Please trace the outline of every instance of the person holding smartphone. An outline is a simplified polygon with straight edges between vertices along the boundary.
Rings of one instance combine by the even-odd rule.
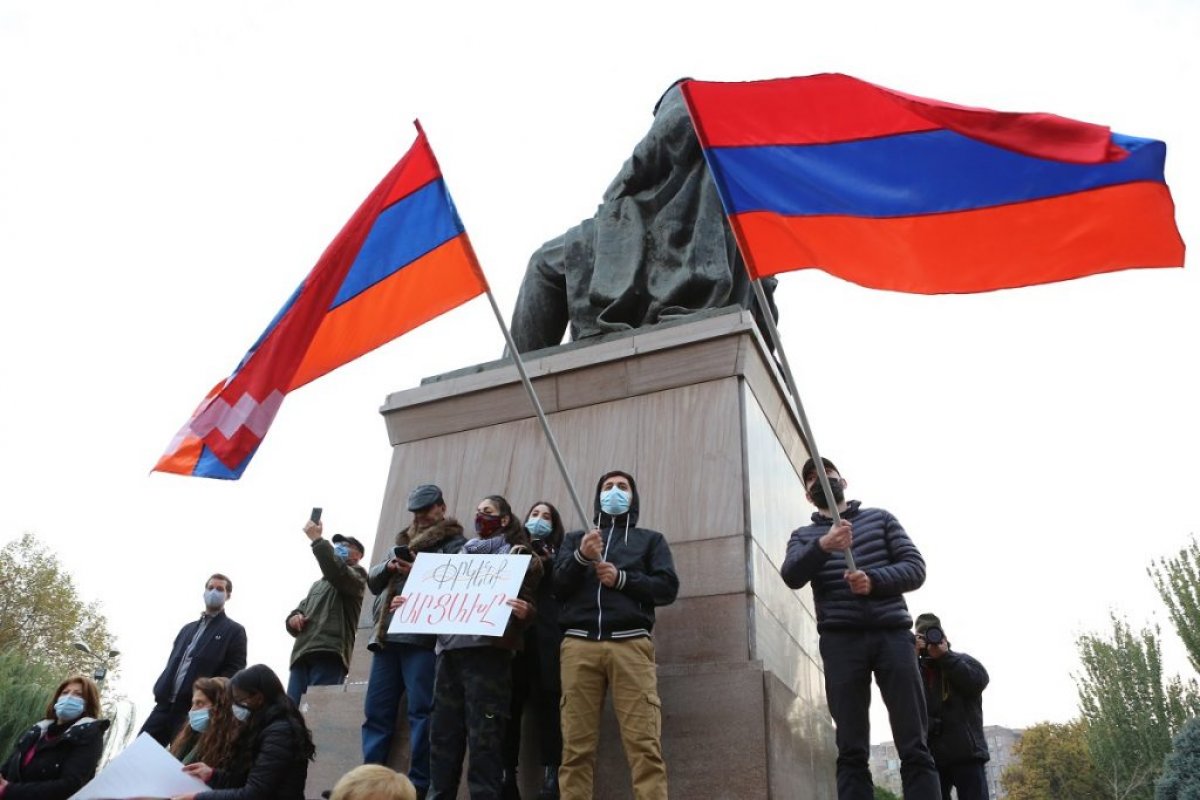
[[[466,541],[462,525],[446,513],[446,505],[440,488],[432,484],[416,486],[409,494],[406,507],[412,514],[412,522],[397,534],[395,544],[369,572],[368,587],[374,596],[374,630],[367,648],[374,654],[364,704],[362,732],[363,760],[365,764],[386,764],[395,732],[397,709],[403,694],[407,693],[407,713],[410,737],[410,763],[408,775],[420,799],[425,797],[430,783],[429,750],[429,729],[434,692],[436,636],[429,634],[388,634],[393,614],[390,603],[402,592],[415,558],[422,552],[453,554],[461,551]]]

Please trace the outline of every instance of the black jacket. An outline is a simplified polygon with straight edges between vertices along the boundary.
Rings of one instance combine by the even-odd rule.
[[[239,747],[250,747],[248,770],[226,769],[215,770],[209,783],[213,790],[197,794],[196,800],[303,800],[309,762],[302,754],[302,736],[289,718],[277,709],[269,709],[258,713],[272,714],[256,737],[251,742],[239,741]]]
[[[811,582],[819,631],[870,628],[910,628],[913,623],[902,594],[920,588],[925,579],[925,564],[922,556],[894,516],[882,509],[861,508],[859,501],[851,501],[842,517],[851,522],[853,529],[852,551],[858,569],[867,573],[871,580],[871,593],[864,597],[852,593],[844,577],[846,562],[841,551],[830,554],[820,548],[818,541],[832,527],[832,520],[819,512],[812,515],[813,524],[798,529],[791,534],[781,572],[784,581],[791,589],[798,589]]]
[[[243,626],[229,618],[222,609],[211,621],[197,644],[186,676],[180,686],[179,696],[191,698],[193,681],[202,677],[230,677],[246,666],[247,636]],[[154,696],[156,703],[170,704],[179,698],[171,697],[178,666],[200,623],[198,619],[183,626],[176,638],[166,667],[154,685]]]
[[[929,746],[937,766],[942,767],[969,762],[987,762],[990,756],[983,730],[982,711],[982,693],[990,681],[988,673],[979,661],[964,653],[958,653],[951,650],[938,659],[923,658],[921,662],[930,727]]]
[[[615,518],[601,512],[599,496],[603,477],[597,486],[595,504],[596,518],[604,540],[602,560],[610,562],[619,570],[617,583],[612,588],[602,587],[592,564],[579,553],[579,546],[585,531],[568,532],[556,557],[554,568],[554,594],[559,601],[559,623],[565,635],[596,640],[632,638],[650,636],[655,620],[655,607],[667,605],[676,600],[679,584],[670,549],[664,536],[656,531],[636,527],[639,505],[636,483],[629,477],[632,493],[630,511]]]
[[[52,741],[44,736],[51,723],[50,719],[41,721],[21,735],[13,752],[0,770],[9,784],[4,794],[5,800],[66,800],[90,780],[95,774],[103,751],[104,733],[110,725],[109,720],[97,720],[85,717],[74,723]],[[32,747],[36,751],[28,764],[22,765],[25,755]]]

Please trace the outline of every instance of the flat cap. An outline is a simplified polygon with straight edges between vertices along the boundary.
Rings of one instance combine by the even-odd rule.
[[[407,502],[407,507],[409,511],[417,511],[428,507],[443,501],[442,491],[438,486],[430,484],[426,484],[418,486],[410,492]]]

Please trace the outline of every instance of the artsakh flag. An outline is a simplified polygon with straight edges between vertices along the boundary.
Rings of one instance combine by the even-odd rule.
[[[154,471],[227,479],[239,478],[265,435],[286,394],[486,291],[487,285],[423,131],[418,123],[415,144],[361,205],[231,375],[213,389],[171,443]]]
[[[903,94],[840,74],[740,83],[685,82],[682,88],[700,141],[752,278],[812,267],[868,287],[926,294],[980,292],[1056,281],[1136,267],[1182,267],[1185,248],[1174,221],[1174,206],[1164,179],[1165,146],[1162,142],[1112,133],[1108,128],[1047,114],[1010,113],[964,107]]]

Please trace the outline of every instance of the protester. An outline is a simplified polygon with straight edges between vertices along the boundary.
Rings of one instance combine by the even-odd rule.
[[[434,651],[436,636],[429,634],[388,634],[392,618],[391,601],[403,591],[413,561],[420,552],[453,554],[461,551],[465,540],[461,523],[446,514],[446,506],[441,490],[436,485],[426,484],[414,488],[408,497],[407,508],[413,515],[412,523],[395,537],[395,546],[369,573],[368,586],[376,598],[374,605],[374,629],[368,648],[374,654],[365,698],[362,731],[363,762],[367,764],[384,764],[387,760],[395,730],[397,709],[402,694],[407,694],[406,702],[410,741],[410,766],[408,776],[420,798],[424,798],[429,788],[429,721],[433,706],[436,659]]]
[[[540,560],[530,557],[519,596],[506,601],[513,611],[502,637],[458,634],[439,634],[437,638],[437,663],[430,740],[431,785],[428,800],[453,800],[457,798],[465,753],[470,748],[467,782],[471,800],[498,800],[503,784],[502,748],[511,699],[511,653],[522,646],[524,628],[532,621],[536,611],[534,600],[541,575]],[[480,500],[475,518],[476,538],[467,541],[463,552],[496,555],[530,553],[530,539],[505,498],[495,495]],[[397,595],[391,602],[391,611],[400,607],[405,599]]]
[[[44,718],[19,737],[13,752],[0,768],[0,798],[7,800],[67,800],[94,776],[103,751],[104,733],[109,726],[109,720],[99,719],[100,707],[99,691],[94,681],[86,676],[75,675],[62,682],[55,691],[45,710]]]
[[[593,795],[594,768],[601,710],[609,687],[637,800],[664,800],[668,797],[666,767],[661,748],[661,703],[658,694],[654,643],[651,639],[656,607],[673,603],[680,588],[670,549],[662,533],[637,526],[640,500],[633,476],[623,471],[609,471],[598,480],[595,498],[596,529],[568,533],[555,560],[554,591],[560,603],[559,620],[564,633],[561,656],[563,750],[559,778],[563,800],[590,800]]]
[[[335,785],[329,800],[416,800],[418,796],[413,784],[404,776],[384,766],[372,764],[357,767],[346,773]]]
[[[844,492],[847,484],[831,460],[822,458],[834,495],[831,503],[818,481],[815,463],[809,458],[800,472],[808,500],[817,508],[811,523],[792,532],[781,570],[783,581],[794,590],[812,584],[828,705],[836,727],[838,800],[871,800],[875,794],[869,767],[869,720],[870,682],[873,674],[889,713],[893,736],[901,762],[901,775],[905,800],[936,800],[940,795],[938,777],[926,741],[927,718],[909,613],[902,593],[920,588],[926,576],[923,558],[895,517],[883,509],[863,508],[858,500],[846,502]],[[849,571],[843,550],[851,549],[857,569]],[[842,519],[834,526],[829,509],[836,506]]]
[[[543,574],[536,595],[537,616],[534,624],[526,628],[524,647],[514,655],[511,714],[505,738],[504,753],[505,775],[504,800],[519,800],[516,775],[520,752],[522,719],[525,703],[531,699],[535,710],[541,760],[544,770],[542,785],[537,800],[555,800],[559,798],[558,771],[561,759],[562,741],[560,722],[560,706],[561,690],[559,648],[563,637],[558,624],[558,605],[553,596],[553,570],[554,558],[563,541],[564,528],[559,511],[550,502],[540,501],[532,506],[526,516],[525,528],[530,537],[532,550],[541,563]]]
[[[228,766],[218,768],[203,762],[196,762],[183,767],[185,772],[198,778],[210,786],[212,790],[176,797],[171,800],[303,800],[309,762],[316,754],[312,737],[299,710],[286,694],[278,677],[268,666],[257,664],[238,672],[230,681],[233,712],[243,725]]]
[[[193,702],[193,685],[197,678],[218,677],[228,678],[246,666],[247,637],[244,627],[226,616],[224,608],[232,593],[232,581],[218,572],[207,579],[203,595],[205,610],[199,619],[185,624],[176,637],[166,667],[154,685],[155,704],[141,730],[165,746],[184,723]]]
[[[295,639],[291,656],[288,695],[297,706],[310,685],[342,685],[348,672],[367,576],[366,571],[358,565],[365,552],[362,544],[355,538],[334,534],[331,543],[322,538],[323,524],[309,520],[303,530],[310,540],[313,554],[321,568],[322,577],[313,584],[304,600],[287,615],[286,628]]]
[[[982,693],[989,683],[989,675],[981,663],[967,654],[953,651],[937,616],[928,613],[919,615],[915,623],[916,647],[924,683],[929,722],[929,746],[939,775],[943,800],[950,800],[952,789],[956,790],[958,800],[989,800],[985,763],[991,758],[983,730]]]
[[[240,724],[233,715],[231,691],[228,678],[198,678],[193,685],[192,703],[187,721],[169,747],[169,751],[185,765],[201,761],[215,768],[225,767],[229,762],[240,733]]]

